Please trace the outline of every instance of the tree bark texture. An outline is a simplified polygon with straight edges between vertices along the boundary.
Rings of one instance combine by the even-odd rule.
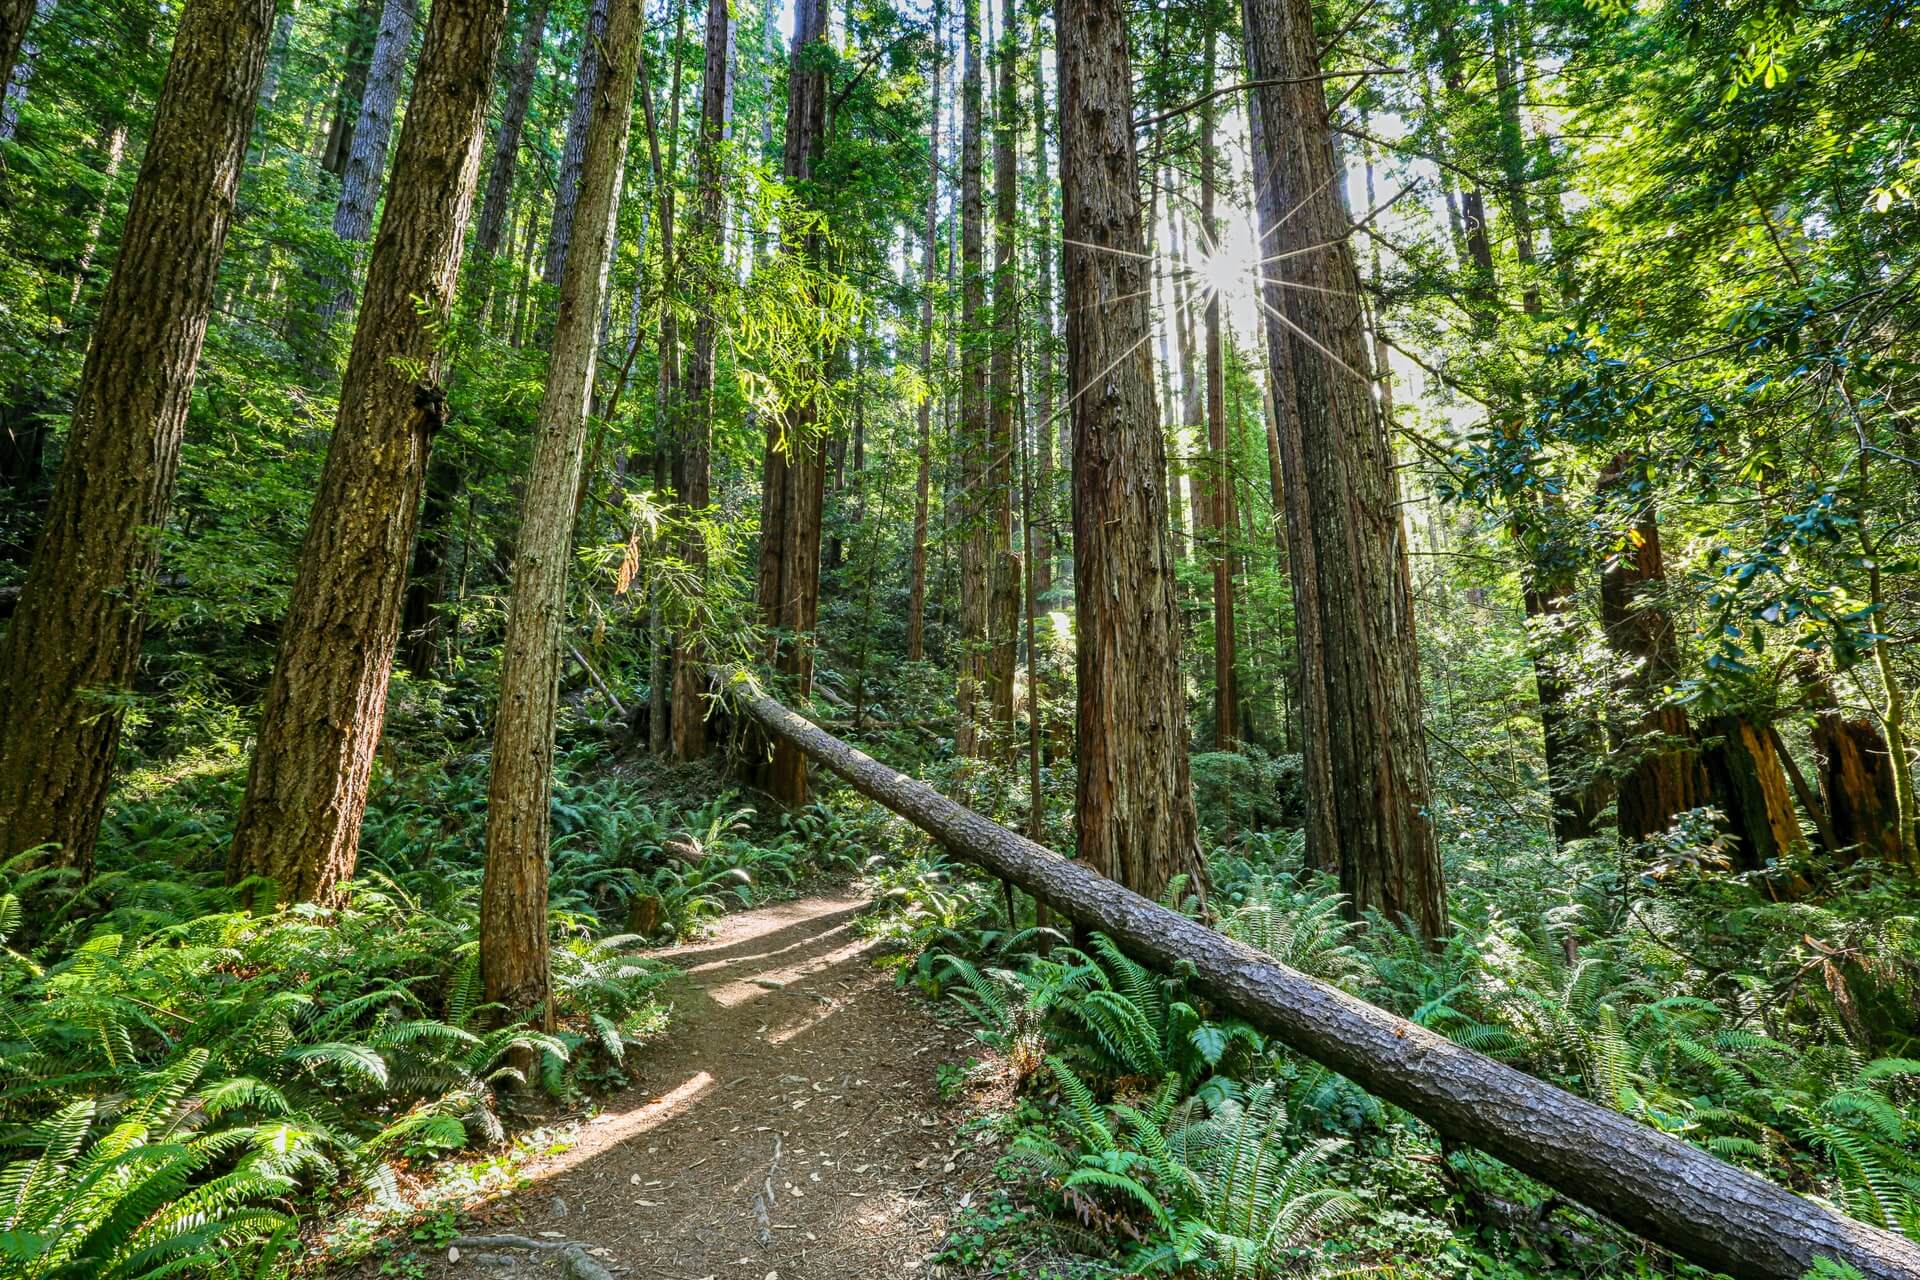
[[[1001,25],[995,60],[994,172],[995,176],[992,343],[989,370],[990,433],[987,478],[990,517],[989,696],[996,754],[1011,762],[1015,748],[1015,681],[1018,661],[1022,564],[1013,542],[1013,514],[1016,384],[1014,357],[1018,338],[1020,282],[1016,259],[1018,182],[1015,144],[1018,108],[1015,68],[1018,53],[1013,0],[1002,0]]]
[[[1748,869],[1761,869],[1806,842],[1795,813],[1791,789],[1768,726],[1738,715],[1717,716],[1706,728],[1711,738],[1702,760],[1730,832],[1736,838],[1741,864]]]
[[[333,232],[343,242],[354,245],[366,241],[372,231],[375,209],[386,164],[405,66],[414,30],[416,0],[385,0],[350,150],[341,177],[341,184],[333,221]],[[334,281],[332,297],[322,303],[322,324],[352,304],[351,280]]]
[[[1034,243],[1034,266],[1038,306],[1036,346],[1037,366],[1033,371],[1037,457],[1035,482],[1039,503],[1034,540],[1034,585],[1036,595],[1043,598],[1052,590],[1055,557],[1062,542],[1057,527],[1058,509],[1053,428],[1055,363],[1054,273],[1052,207],[1054,198],[1047,155],[1047,122],[1040,21],[1036,16],[1033,33],[1032,117],[1033,125],[1033,174],[1037,221]],[[1058,464],[1064,469],[1068,460],[1062,454]]]
[[[921,373],[926,385],[918,413],[918,443],[907,641],[908,661],[922,661],[925,655],[926,570],[932,446],[932,410],[937,378],[933,366],[934,297],[937,275],[937,259],[940,163],[941,73],[944,51],[936,40],[930,59],[929,187],[926,208],[921,307],[920,358]],[[943,0],[935,0],[931,31],[942,32],[945,17]]]
[[[1319,630],[1313,654],[1302,651],[1302,684],[1318,684],[1309,701],[1325,700],[1324,737],[1308,736],[1305,755],[1326,754],[1327,767],[1308,766],[1309,833],[1338,850],[1342,886],[1355,910],[1373,910],[1408,921],[1430,939],[1447,931],[1446,892],[1429,810],[1432,800],[1423,736],[1411,585],[1388,434],[1373,399],[1358,280],[1349,242],[1350,225],[1327,136],[1326,106],[1310,0],[1245,0],[1248,72],[1264,85],[1254,90],[1266,161],[1262,184],[1264,252],[1275,257],[1268,298],[1285,323],[1269,325],[1269,339],[1284,338],[1288,380],[1274,380],[1285,437],[1297,431],[1298,446],[1281,452],[1287,489],[1308,497],[1301,536],[1289,539],[1298,571],[1304,542],[1310,543],[1315,591],[1297,615],[1297,631]]]
[[[813,664],[813,633],[818,617],[825,452],[815,399],[805,394],[777,417],[769,417],[764,461],[761,546],[755,595],[761,619],[769,631],[768,663],[801,698],[810,695]],[[799,0],[788,80],[789,93],[782,169],[789,183],[806,198],[826,136],[829,85],[815,45],[829,37],[829,0]],[[779,802],[792,806],[805,805],[807,794],[807,756],[788,742],[775,738],[769,762],[759,776],[762,787]],[[811,231],[782,250],[800,254],[816,266],[824,247]]]
[[[574,93],[556,179],[552,217],[542,275],[543,282],[551,288],[559,285],[570,243],[594,100],[606,57],[605,39],[608,20],[608,0],[589,0],[586,30],[582,34]]]
[[[413,537],[432,437],[443,420],[445,399],[438,360],[476,185],[492,72],[506,16],[506,0],[433,4],[359,312],[338,413],[300,559],[229,861],[230,881],[257,874],[277,880],[284,899],[325,901],[352,872],[374,755],[380,738]]]
[[[1658,598],[1665,576],[1656,510],[1650,498],[1639,500],[1629,527],[1629,545],[1603,568],[1601,580],[1601,617],[1610,648],[1634,667],[1621,682],[1621,690],[1637,703],[1637,718],[1618,735],[1623,756],[1618,787],[1617,822],[1621,839],[1636,843],[1668,829],[1678,814],[1709,803],[1708,782],[1700,763],[1695,738],[1685,710],[1666,701],[1665,689],[1680,670],[1675,625]],[[1630,456],[1617,456],[1599,479],[1603,491],[1644,481]]]
[[[550,799],[569,560],[598,349],[597,336],[615,235],[645,6],[644,0],[611,0],[605,40],[608,77],[592,101],[573,241],[561,282],[551,354],[522,509],[500,665],[500,694],[494,729],[487,807],[487,849],[479,928],[482,985],[485,1001],[500,1004],[513,1016],[536,1014],[544,1025],[551,1021],[548,952],[547,894]]]
[[[35,14],[35,0],[0,0],[0,89],[11,84],[14,68],[18,64],[28,28]]]
[[[697,198],[692,215],[677,251],[675,270],[692,297],[698,299],[687,362],[672,408],[674,434],[673,484],[684,514],[693,519],[703,518],[710,501],[715,356],[718,328],[713,294],[722,287],[724,194],[721,147],[725,135],[728,28],[725,0],[709,0],[705,38],[701,114],[695,152]],[[690,618],[674,649],[671,733],[674,758],[693,760],[706,754],[704,650],[692,633],[698,626]],[[703,580],[707,566],[704,536],[695,530],[682,541],[682,557]]]
[[[1233,477],[1226,432],[1225,383],[1221,301],[1217,291],[1209,289],[1204,300],[1206,422],[1209,436],[1205,492],[1214,544],[1211,550],[1214,617],[1214,675],[1215,746],[1230,751],[1240,738],[1238,715],[1239,695],[1236,669],[1232,542],[1237,524],[1234,508]],[[1216,192],[1215,112],[1211,101],[1201,113],[1201,215],[1204,234],[1203,253],[1217,253],[1222,229],[1215,212]],[[1214,79],[1215,35],[1208,33],[1205,90],[1211,94]]]
[[[121,233],[119,258],[101,304],[77,388],[64,462],[4,646],[0,675],[0,859],[46,843],[58,845],[57,860],[90,871],[122,720],[110,699],[128,692],[137,666],[145,602],[158,561],[158,532],[167,522],[191,394],[270,40],[273,7],[269,0],[193,0],[182,13],[147,148]]]
[[[1326,665],[1317,558],[1314,541],[1314,497],[1306,481],[1306,443],[1293,395],[1294,341],[1285,321],[1285,293],[1278,273],[1262,272],[1260,290],[1268,368],[1271,484],[1277,506],[1284,514],[1286,559],[1295,619],[1295,701],[1299,710],[1304,788],[1306,793],[1305,844],[1309,861],[1323,870],[1337,873],[1341,859],[1331,751],[1312,745],[1332,741],[1326,683],[1321,677]],[[1286,191],[1275,173],[1266,139],[1262,96],[1249,94],[1250,148],[1261,244],[1264,256],[1292,209]],[[1249,31],[1258,11],[1251,3],[1243,9]]]
[[[1900,857],[1899,826],[1892,771],[1885,739],[1872,719],[1846,717],[1830,707],[1816,715],[1813,731],[1813,746],[1818,763],[1820,787],[1837,848],[1894,861]]]
[[[961,536],[960,557],[956,754],[982,756],[986,749],[986,725],[990,717],[989,662],[994,557],[990,529],[989,400],[986,320],[987,300],[984,260],[984,209],[982,140],[983,94],[981,0],[963,0],[965,64],[962,85],[960,405],[961,482],[958,509]]]
[[[1205,890],[1188,766],[1188,736],[1179,660],[1180,633],[1164,485],[1165,451],[1153,391],[1146,245],[1142,234],[1125,6],[1114,0],[1061,0],[1057,13],[1068,383],[1073,420],[1074,545],[1077,630],[1077,819],[1079,855],[1089,866],[1139,892],[1158,896],[1173,876],[1186,873]]]
[[[340,85],[336,93],[333,115],[320,157],[321,168],[338,176],[343,173],[351,150],[353,136],[367,82],[376,26],[376,13],[371,0],[362,0],[354,9],[345,15],[348,28],[344,45]]]
[[[548,0],[534,0],[520,43],[503,107],[477,229],[475,256],[480,266],[487,266],[500,249],[509,210],[522,135],[544,44],[549,7]]]
[[[1920,1246],[1801,1197],[1662,1132],[1473,1051],[1271,959],[960,806],[931,787],[873,760],[740,681],[731,683],[741,709],[766,729],[793,742],[865,795],[937,838],[947,850],[1020,887],[1088,929],[1103,932],[1134,957],[1165,971],[1190,966],[1192,984],[1224,1010],[1244,1017],[1283,1043],[1425,1121],[1446,1138],[1479,1148],[1692,1263],[1745,1280],[1800,1280],[1818,1256],[1845,1261],[1870,1280],[1909,1280],[1920,1273]],[[1086,0],[1065,0],[1062,36],[1074,6]]]

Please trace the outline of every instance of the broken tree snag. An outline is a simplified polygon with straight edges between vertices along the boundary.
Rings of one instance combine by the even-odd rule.
[[[1899,829],[1891,758],[1879,727],[1870,719],[1845,717],[1831,708],[1818,715],[1813,726],[1813,745],[1819,765],[1819,777],[1837,850],[1850,850],[1848,858],[1869,854],[1893,861],[1899,858]]]
[[[1755,870],[1776,861],[1805,840],[1795,813],[1789,783],[1768,726],[1741,716],[1728,715],[1715,718],[1705,727],[1713,736],[1703,754],[1704,765],[1730,833],[1736,837],[1742,866]]]
[[[1088,929],[1099,930],[1146,963],[1191,974],[1194,987],[1288,1045],[1424,1120],[1449,1139],[1476,1146],[1689,1261],[1748,1280],[1800,1280],[1817,1256],[1843,1260],[1870,1280],[1911,1280],[1920,1274],[1920,1246],[1811,1202],[1680,1141],[1461,1046],[1234,942],[958,805],[929,786],[874,761],[763,694],[745,678],[718,671],[716,677],[745,713],[765,729],[839,775],[859,791],[941,841],[950,852],[1016,884]]]
[[[1616,456],[1598,480],[1600,491],[1625,491],[1631,514],[1626,547],[1603,567],[1601,578],[1601,617],[1609,648],[1636,665],[1619,687],[1637,705],[1638,719],[1619,727],[1623,772],[1618,785],[1617,819],[1621,839],[1632,844],[1667,830],[1677,815],[1708,803],[1707,784],[1686,710],[1667,701],[1666,689],[1680,670],[1675,624],[1659,600],[1666,579],[1656,510],[1647,486],[1644,467],[1626,453]]]

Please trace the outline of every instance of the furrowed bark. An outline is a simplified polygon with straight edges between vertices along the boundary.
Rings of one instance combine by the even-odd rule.
[[[1080,857],[1130,887],[1156,895],[1179,873],[1205,888],[1189,772],[1185,700],[1180,681],[1180,633],[1164,484],[1165,452],[1153,389],[1146,260],[1132,119],[1132,83],[1124,6],[1116,0],[1062,0],[1057,12],[1069,401],[1072,407],[1077,678],[1077,819]]]
[[[550,801],[568,569],[598,347],[596,337],[614,242],[645,0],[612,0],[606,31],[607,83],[592,99],[572,248],[565,265],[556,312],[553,347],[524,501],[507,614],[489,780],[486,857],[479,932],[482,985],[486,1002],[503,1005],[510,1016],[535,1015],[544,1026],[551,1022],[547,906]]]
[[[1845,1261],[1869,1280],[1910,1280],[1920,1273],[1920,1246],[1814,1203],[1667,1135],[1455,1043],[1271,959],[984,818],[821,730],[739,678],[714,673],[748,717],[848,781],[856,790],[937,838],[949,851],[1018,886],[1087,928],[1105,933],[1130,954],[1167,971],[1188,973],[1193,984],[1222,1007],[1434,1127],[1445,1138],[1478,1147],[1684,1259],[1743,1280],[1800,1280],[1817,1256]]]
[[[65,458],[0,658],[0,859],[48,843],[60,845],[59,861],[90,870],[122,719],[116,707],[99,696],[122,694],[132,682],[142,635],[143,607],[159,558],[157,531],[167,523],[190,400],[270,39],[272,4],[265,0],[194,0],[184,8],[146,152],[125,219],[118,261],[103,300],[77,388]]]
[[[918,442],[909,611],[907,626],[907,660],[924,660],[927,543],[930,496],[933,403],[935,379],[932,356],[933,348],[934,296],[937,273],[939,174],[940,88],[943,51],[937,44],[930,58],[929,186],[926,211],[920,326],[920,368],[926,387],[918,412]],[[938,34],[944,26],[943,0],[936,0],[931,30]]]
[[[411,549],[431,443],[445,412],[438,360],[474,193],[494,62],[506,15],[506,0],[433,5],[366,282],[333,434],[312,510],[229,859],[228,877],[271,876],[286,899],[326,901],[353,869],[375,751],[380,739]]]

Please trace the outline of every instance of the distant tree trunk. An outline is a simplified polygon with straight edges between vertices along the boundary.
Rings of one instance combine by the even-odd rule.
[[[1592,837],[1611,797],[1611,787],[1598,767],[1604,763],[1605,744],[1597,723],[1582,716],[1572,704],[1572,691],[1562,674],[1557,631],[1564,626],[1575,593],[1572,571],[1558,563],[1559,557],[1550,549],[1534,550],[1530,578],[1523,590],[1523,605],[1529,628],[1529,645],[1543,734],[1544,757],[1553,807],[1553,831],[1558,844]]]
[[[1633,511],[1629,546],[1604,567],[1601,579],[1601,615],[1609,647],[1635,669],[1619,682],[1621,690],[1637,702],[1637,720],[1623,729],[1616,744],[1624,756],[1618,787],[1618,828],[1622,840],[1636,843],[1668,829],[1677,815],[1709,803],[1708,781],[1701,766],[1694,734],[1684,709],[1667,701],[1665,690],[1678,674],[1680,661],[1674,623],[1657,598],[1666,580],[1656,512],[1650,499]],[[1601,475],[1599,483],[1602,491],[1623,485],[1635,460],[1621,453]]]
[[[1168,487],[1171,525],[1176,557],[1183,562],[1188,559],[1194,539],[1204,526],[1204,514],[1196,501],[1190,519],[1182,491],[1198,496],[1198,491],[1188,485],[1187,433],[1205,422],[1205,379],[1200,365],[1203,357],[1193,321],[1195,311],[1192,256],[1187,223],[1171,208],[1172,168],[1167,169],[1169,200],[1168,223],[1175,241],[1176,264],[1173,271],[1174,314],[1169,324],[1173,327],[1180,373],[1181,408],[1167,436],[1170,450]]]
[[[1294,342],[1284,322],[1286,295],[1278,272],[1261,272],[1262,309],[1268,365],[1268,401],[1270,482],[1277,510],[1284,514],[1284,557],[1288,571],[1295,622],[1295,703],[1298,709],[1306,806],[1305,841],[1308,860],[1325,872],[1337,872],[1341,861],[1331,752],[1313,745],[1332,742],[1326,682],[1320,677],[1327,665],[1314,530],[1313,496],[1306,481],[1306,442],[1293,391]],[[1250,149],[1261,245],[1266,253],[1292,210],[1288,190],[1274,171],[1271,149],[1266,140],[1262,94],[1249,94]],[[1249,31],[1258,11],[1250,3],[1243,11]]]
[[[615,0],[605,32],[606,85],[592,100],[575,222],[575,242],[561,280],[551,354],[521,516],[500,666],[500,694],[494,728],[487,810],[487,846],[479,935],[483,997],[516,1017],[532,1014],[545,1026],[553,1020],[548,966],[547,863],[556,710],[566,608],[566,585],[607,272],[613,249],[646,0]]]
[[[59,845],[55,860],[90,872],[122,720],[113,699],[129,690],[137,665],[145,600],[159,559],[156,531],[167,522],[189,403],[270,39],[271,0],[190,0],[181,16],[146,152],[121,232],[119,259],[102,301],[77,387],[65,458],[0,656],[0,860],[39,845]]]
[[[701,519],[709,506],[717,319],[711,297],[719,288],[723,261],[722,224],[725,211],[721,148],[725,127],[728,32],[725,0],[709,0],[702,91],[702,111],[695,158],[698,198],[676,265],[676,273],[684,273],[694,297],[708,300],[697,307],[685,374],[673,407],[675,429],[674,486],[685,515]],[[705,729],[706,652],[691,633],[696,629],[690,621],[674,651],[671,722],[673,757],[685,761],[703,756],[707,749]],[[682,559],[705,576],[705,539],[696,532],[683,542]]]
[[[1209,453],[1207,475],[1208,525],[1212,531],[1211,566],[1213,579],[1215,747],[1231,751],[1240,737],[1231,544],[1236,526],[1232,486],[1233,477],[1226,431],[1224,354],[1221,327],[1221,299],[1217,290],[1209,290],[1205,298],[1205,390]],[[1206,254],[1218,253],[1222,228],[1215,211],[1216,183],[1215,108],[1210,100],[1200,111],[1200,158],[1201,214]],[[1208,31],[1204,91],[1211,94],[1215,77],[1215,32]]]
[[[991,503],[989,691],[996,750],[1010,765],[1016,748],[1014,690],[1018,662],[1022,565],[1013,543],[1014,421],[1018,390],[1014,374],[1014,357],[1018,336],[1020,283],[1016,256],[1018,184],[1016,141],[1018,98],[1015,74],[1016,52],[1014,0],[1002,0],[1002,20],[996,61],[996,103],[994,129],[995,212],[993,283],[993,335],[989,375],[990,428],[987,501]]]
[[[1506,189],[1507,211],[1512,227],[1516,260],[1523,275],[1522,304],[1525,315],[1537,315],[1542,308],[1538,286],[1532,275],[1536,262],[1532,212],[1528,201],[1525,147],[1521,116],[1521,76],[1527,64],[1524,43],[1524,21],[1519,4],[1498,3],[1491,5],[1492,55],[1500,117],[1499,147]]]
[[[818,614],[824,455],[818,424],[818,405],[809,394],[787,406],[783,422],[769,417],[763,477],[762,538],[757,584],[757,601],[762,621],[773,635],[768,661],[798,698],[807,699],[811,689],[813,634]],[[825,68],[814,46],[828,37],[828,0],[799,0],[788,80],[789,95],[782,171],[790,185],[804,194],[809,191],[827,130],[828,90]],[[793,807],[807,803],[807,767],[805,754],[781,739],[773,745],[770,763],[761,775],[762,786],[778,801]],[[785,248],[817,265],[823,246],[811,231]]]
[[[557,174],[542,281],[551,288],[559,285],[569,245],[586,150],[588,126],[592,116],[593,103],[605,59],[604,41],[608,20],[608,0],[589,0],[586,30],[582,33],[573,99]]]
[[[934,297],[937,266],[940,159],[939,144],[942,99],[940,90],[943,55],[937,36],[930,58],[929,186],[926,211],[921,308],[920,366],[926,389],[919,408],[915,512],[913,534],[909,610],[907,625],[907,660],[923,661],[925,654],[926,571],[932,441],[932,408],[936,378],[933,364]],[[943,0],[935,0],[931,30],[940,34],[945,18]]]
[[[1047,154],[1047,118],[1041,44],[1041,18],[1034,17],[1032,97],[1034,186],[1038,224],[1034,238],[1035,270],[1038,307],[1037,343],[1038,366],[1033,372],[1038,410],[1034,420],[1038,458],[1035,479],[1039,507],[1035,535],[1034,590],[1042,598],[1053,589],[1054,558],[1061,550],[1063,541],[1058,535],[1053,422],[1054,415],[1055,353],[1054,274],[1052,212],[1053,199]],[[1058,463],[1064,470],[1068,460],[1062,453]]]
[[[375,208],[385,170],[399,96],[415,22],[414,0],[385,0],[350,152],[344,168],[333,220],[333,232],[345,243],[363,243],[372,232]],[[321,305],[322,327],[352,302],[351,281],[336,281],[333,295]]]
[[[1759,869],[1780,858],[1805,840],[1795,815],[1792,794],[1768,725],[1730,714],[1715,718],[1706,728],[1712,739],[1703,755],[1706,772],[1716,794],[1728,828],[1737,841],[1742,863],[1747,869]]]
[[[98,248],[113,184],[125,157],[128,132],[125,122],[116,122],[109,130],[105,143],[106,161],[102,175],[105,190],[89,216],[81,250],[75,263],[73,281],[68,300],[69,309],[77,308],[90,277],[94,258]]]
[[[958,512],[961,528],[959,640],[955,751],[965,757],[985,754],[984,728],[989,716],[989,660],[993,556],[988,503],[990,499],[988,366],[984,356],[986,293],[984,254],[982,148],[983,80],[980,0],[965,0],[961,176],[962,274],[960,352],[960,439],[962,484]]]
[[[477,266],[490,270],[491,261],[500,250],[512,196],[521,139],[544,44],[549,5],[548,0],[533,0],[515,61],[498,128],[476,236],[475,259]],[[480,299],[475,311],[484,310],[485,296]]]
[[[340,82],[329,130],[320,158],[321,168],[338,176],[343,174],[348,161],[367,83],[376,30],[376,12],[372,0],[362,0],[347,16],[348,27]]]
[[[1068,383],[1073,422],[1074,543],[1077,628],[1077,818],[1079,858],[1140,894],[1159,896],[1173,877],[1186,874],[1203,893],[1205,884],[1188,768],[1187,729],[1179,661],[1180,627],[1173,587],[1174,565],[1167,526],[1164,445],[1154,401],[1145,245],[1141,224],[1126,8],[1115,0],[1060,0],[1057,13]]]
[[[1307,755],[1326,753],[1327,768],[1309,767],[1309,808],[1331,815],[1313,824],[1339,851],[1341,883],[1353,907],[1402,919],[1431,940],[1448,931],[1445,884],[1429,811],[1433,803],[1425,752],[1410,578],[1388,433],[1373,398],[1358,282],[1349,242],[1350,224],[1326,131],[1326,104],[1310,0],[1245,0],[1247,55],[1251,78],[1268,83],[1254,90],[1261,129],[1264,249],[1277,264],[1278,306],[1289,324],[1269,323],[1269,339],[1284,338],[1287,381],[1274,380],[1287,431],[1298,430],[1299,450],[1283,450],[1282,460],[1305,463],[1285,476],[1288,490],[1305,490],[1317,598],[1297,615],[1297,630],[1320,629],[1314,668],[1303,650],[1302,679],[1324,689],[1327,738],[1305,742]]]
[[[444,418],[438,359],[475,190],[493,66],[505,21],[506,0],[482,3],[433,5],[368,274],[334,428],[301,555],[228,865],[230,883],[252,875],[272,877],[286,899],[329,901],[353,868],[375,750],[379,743],[416,519],[433,435]]]
[[[431,679],[437,665],[441,627],[439,608],[445,596],[452,518],[462,479],[460,471],[443,449],[432,456],[426,475],[425,494],[403,608],[402,624],[407,669],[415,679]]]

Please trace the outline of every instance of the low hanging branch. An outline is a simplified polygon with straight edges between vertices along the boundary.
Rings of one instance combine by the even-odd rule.
[[[1024,889],[1089,929],[1101,931],[1139,959],[1188,976],[1196,988],[1289,1046],[1419,1117],[1448,1139],[1478,1147],[1684,1259],[1747,1280],[1800,1280],[1818,1257],[1845,1261],[1869,1280],[1913,1280],[1920,1275],[1920,1246],[1805,1199],[1697,1148],[1466,1048],[1295,970],[1153,902],[949,800],[931,787],[882,765],[765,695],[745,676],[716,671],[716,679],[746,715],[849,782],[855,789],[940,840],[949,851]]]

